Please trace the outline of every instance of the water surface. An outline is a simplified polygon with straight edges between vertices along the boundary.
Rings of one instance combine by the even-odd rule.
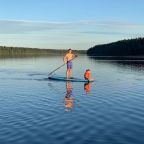
[[[84,72],[87,68],[91,69],[92,76],[95,80],[95,83],[87,84],[75,82],[63,82],[51,81],[47,79],[49,73],[59,66],[63,64],[62,57],[53,57],[13,58],[0,59],[0,107],[1,105],[0,114],[0,143],[5,144],[9,144],[13,143],[18,144],[23,144],[27,143],[34,144],[80,144],[143,144],[144,140],[144,97],[143,93],[144,83],[144,61],[111,61],[97,60],[83,56],[79,56],[73,63],[73,76],[82,78]],[[66,67],[63,67],[55,73],[62,76],[65,75],[65,71]]]

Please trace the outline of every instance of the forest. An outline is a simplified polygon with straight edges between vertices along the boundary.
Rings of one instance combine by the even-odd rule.
[[[134,38],[136,39],[131,39],[123,40],[106,44],[97,45],[88,49],[87,54],[87,55],[92,56],[116,56],[114,57],[119,56],[144,56],[144,38]]]
[[[56,55],[63,55],[68,51],[66,50],[50,49],[46,49],[32,48],[16,47],[10,47],[4,46],[0,46],[0,57],[24,57],[39,56],[47,56],[51,55],[49,56]],[[74,53],[81,54],[86,54],[86,51],[84,50],[73,50]]]

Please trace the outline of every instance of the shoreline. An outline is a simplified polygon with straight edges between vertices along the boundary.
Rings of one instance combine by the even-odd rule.
[[[33,48],[17,47],[12,47],[0,46],[0,55],[1,59],[3,57],[9,57],[7,58],[12,57],[31,57],[35,56],[33,57],[44,56],[56,56],[63,55],[68,51],[65,49],[47,49]],[[78,54],[81,55],[86,55],[87,50],[73,50],[73,52]]]

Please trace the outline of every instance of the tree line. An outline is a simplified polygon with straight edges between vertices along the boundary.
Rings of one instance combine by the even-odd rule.
[[[50,49],[44,49],[32,48],[16,47],[12,47],[0,46],[0,56],[3,57],[12,57],[19,56],[17,57],[30,56],[37,56],[52,55],[62,55],[68,51],[66,50]],[[81,54],[85,54],[87,52],[83,50],[74,50],[75,53]]]
[[[97,46],[92,47],[87,51],[87,55],[92,56],[144,56],[144,38],[135,38],[137,39],[133,39],[123,40],[107,44],[95,45]]]

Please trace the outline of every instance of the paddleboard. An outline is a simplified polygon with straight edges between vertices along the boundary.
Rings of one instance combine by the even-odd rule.
[[[89,81],[84,79],[72,77],[67,79],[68,78],[60,76],[54,75],[50,76],[49,75],[48,79],[59,81],[65,81],[78,82],[92,82],[95,80],[91,80]]]

